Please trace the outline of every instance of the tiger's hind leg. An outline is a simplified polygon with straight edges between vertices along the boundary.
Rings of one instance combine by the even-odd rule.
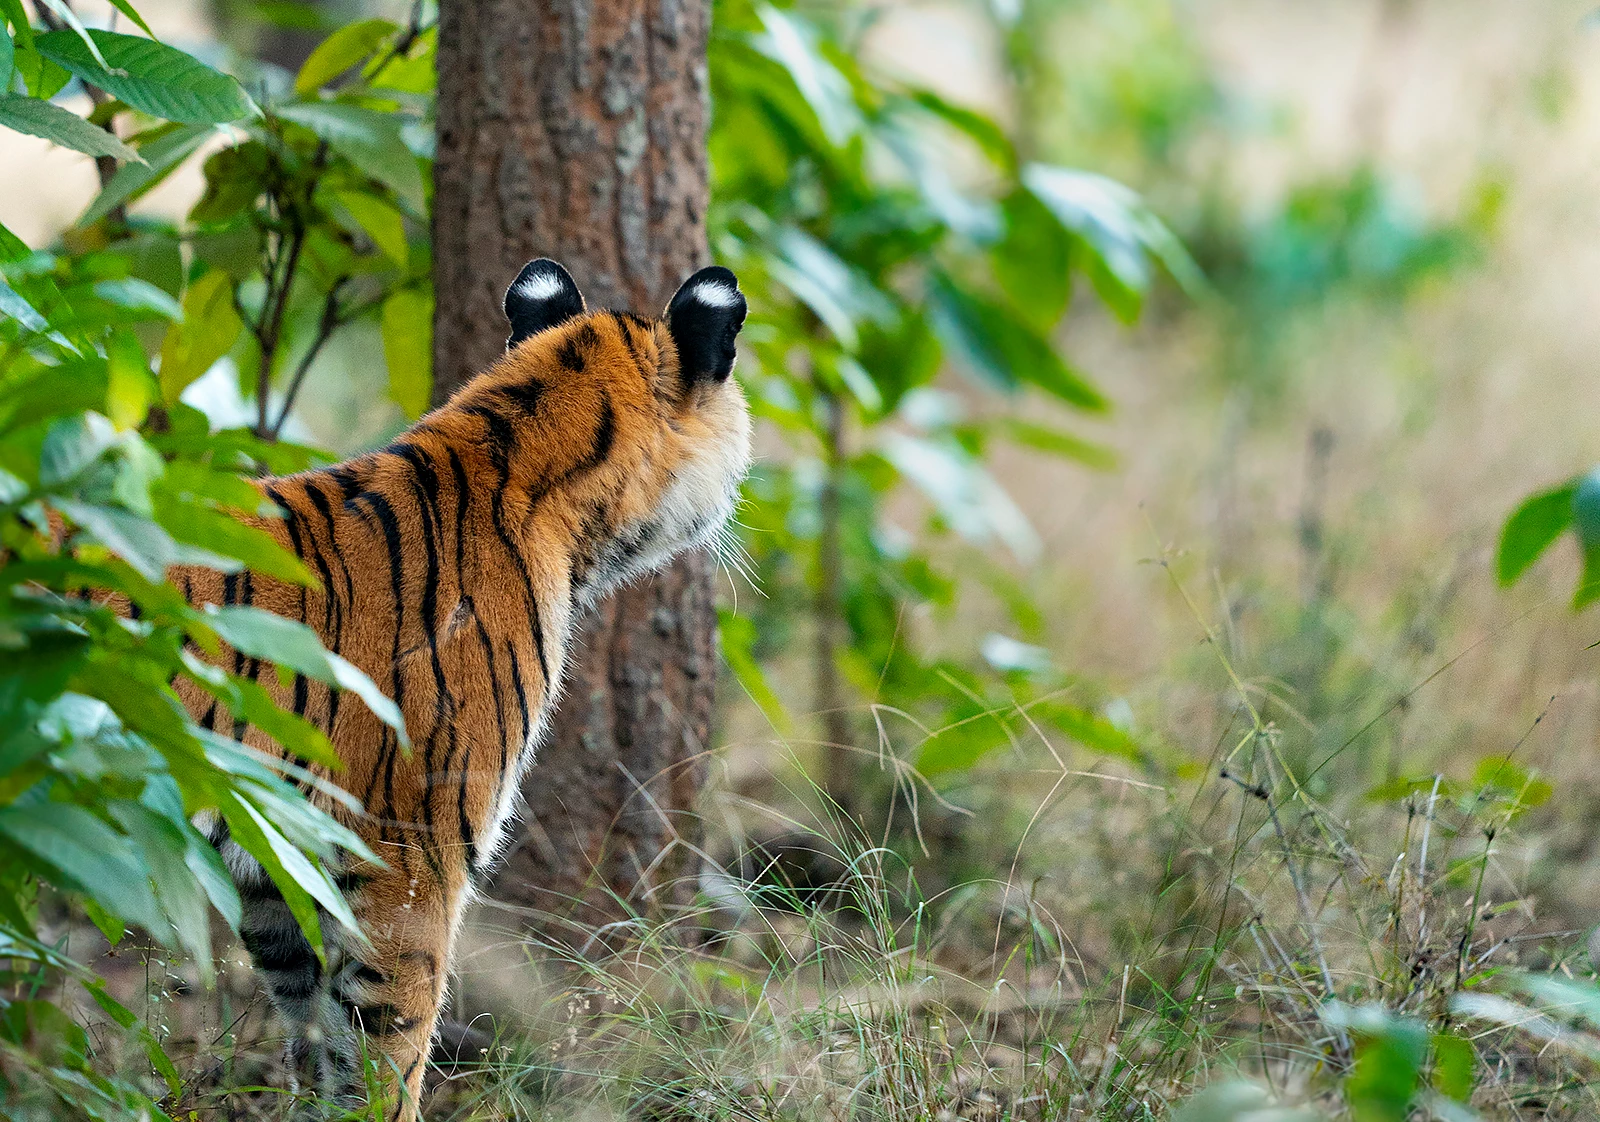
[[[466,887],[466,871],[436,854],[428,861],[414,848],[378,843],[373,848],[388,864],[387,868],[365,867],[355,877],[361,884],[347,896],[369,945],[350,948],[348,961],[331,978],[330,991],[345,1023],[358,1032],[362,1059],[374,1064],[388,1106],[385,1117],[399,1122],[416,1122],[426,1063],[444,995],[457,915]]]

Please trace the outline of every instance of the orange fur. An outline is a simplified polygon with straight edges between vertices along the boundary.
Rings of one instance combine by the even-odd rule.
[[[261,681],[278,701],[326,730],[344,766],[330,778],[363,801],[362,816],[331,805],[387,865],[345,868],[341,880],[372,950],[344,949],[328,957],[328,983],[400,1094],[399,1119],[412,1119],[469,883],[495,853],[521,774],[559,689],[569,630],[582,609],[624,580],[709,537],[727,518],[747,461],[749,419],[735,381],[679,371],[678,350],[668,321],[600,311],[578,316],[525,340],[388,447],[334,467],[261,482],[261,490],[285,515],[256,521],[319,576],[322,587],[308,590],[260,577],[189,568],[171,574],[193,603],[249,603],[311,625],[329,647],[363,670],[398,702],[414,745],[410,755],[362,703],[299,676],[285,686],[249,659],[226,651],[222,664]],[[268,915],[251,951],[286,991],[305,984],[299,950]],[[184,683],[179,690],[196,719],[271,754],[280,751],[265,735],[226,716],[204,692]],[[245,900],[274,893],[248,859],[226,852]]]

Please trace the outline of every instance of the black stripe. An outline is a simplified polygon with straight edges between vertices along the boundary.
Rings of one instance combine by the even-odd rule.
[[[535,378],[503,385],[498,390],[499,394],[516,408],[531,417],[536,415],[537,407],[544,388]]]
[[[370,1036],[384,1036],[400,1034],[415,1026],[416,1020],[405,1018],[394,1005],[389,1003],[361,1004],[341,998],[339,1002],[344,1009],[351,1025]]]
[[[596,330],[591,323],[583,322],[558,346],[556,356],[559,363],[565,368],[574,372],[580,372],[584,369],[588,353],[598,346],[600,341]]]
[[[641,318],[633,314],[611,311],[610,314],[616,325],[618,333],[629,355],[647,383],[650,379],[651,371],[647,365],[643,354],[634,340],[629,323],[638,323]]]
[[[339,546],[337,525],[329,498],[312,480],[308,479],[303,485],[307,497],[321,516],[327,536],[328,546],[341,572],[345,588],[345,599],[339,597],[329,569],[315,534],[310,534],[314,549],[315,560],[324,576],[326,602],[325,607],[325,618],[331,614],[332,637],[324,634],[324,642],[331,652],[340,653],[343,643],[343,627],[346,602],[354,609],[355,598],[352,576]],[[327,732],[332,737],[342,693],[330,687]]]
[[[370,985],[379,985],[389,983],[390,977],[368,964],[361,962],[350,975],[358,981]]]
[[[520,661],[517,656],[514,644],[508,639],[507,646],[509,657],[511,677],[519,708],[521,721],[520,742],[525,748],[530,732],[530,715],[528,702],[520,670]]]
[[[439,480],[431,462],[421,449],[403,443],[391,447],[391,451],[412,466],[413,494],[422,523],[422,544],[425,552],[426,570],[422,588],[420,610],[424,641],[428,647],[435,686],[434,724],[428,733],[424,746],[424,771],[431,789],[437,774],[434,754],[440,729],[447,735],[444,767],[449,773],[456,752],[457,742],[454,717],[455,704],[439,657],[438,644],[437,592],[439,573],[437,542],[439,536],[437,503]],[[431,847],[436,837],[433,800],[425,796],[423,802],[423,817]],[[470,845],[470,836],[463,832],[462,839]]]
[[[454,446],[446,446],[456,492],[455,507],[455,564],[458,590],[464,593],[467,587],[464,571],[464,532],[465,520],[470,501],[470,493],[465,468]]]
[[[399,660],[404,622],[404,603],[403,599],[404,565],[399,524],[391,505],[383,495],[372,491],[365,491],[346,501],[346,505],[358,513],[369,514],[377,522],[384,540],[389,560],[391,593],[394,603],[394,618],[392,626],[391,679],[390,695],[398,707],[403,703],[403,680],[400,674]],[[394,795],[394,771],[398,749],[398,740],[385,725],[380,750],[384,756],[383,775],[387,817],[397,817]],[[364,804],[370,809],[372,789],[370,785]],[[434,864],[430,853],[430,866]]]
[[[333,882],[336,888],[342,893],[346,895],[361,888],[373,879],[373,874],[346,870],[334,875]]]
[[[482,620],[474,610],[473,616],[484,655],[494,709],[500,749],[499,770],[492,799],[489,804],[491,816],[499,802],[503,786],[508,780],[509,744],[506,726],[503,697],[494,656],[492,641]],[[463,804],[461,808],[462,822],[466,823],[466,813],[464,803],[465,782],[463,782]]]
[[[506,526],[504,512],[504,495],[509,482],[509,453],[514,441],[510,424],[500,413],[486,407],[472,406],[467,411],[481,418],[485,423],[490,460],[499,477],[490,491],[491,519],[497,535],[511,556],[519,574],[529,608],[537,656],[546,689],[550,689],[551,681],[543,644],[543,631],[540,607],[522,551]]]
[[[363,490],[365,483],[365,473],[360,465],[353,463],[334,465],[324,472],[339,489],[342,501],[348,502]]]

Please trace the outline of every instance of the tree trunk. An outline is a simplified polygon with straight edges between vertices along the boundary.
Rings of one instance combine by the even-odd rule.
[[[709,259],[705,242],[708,0],[451,0],[440,5],[438,127],[434,209],[436,402],[502,352],[508,329],[500,310],[503,290],[527,259],[550,256],[570,269],[590,305],[659,313],[680,282]],[[497,901],[527,909],[530,928],[545,936],[580,945],[594,927],[633,912],[652,913],[692,889],[693,847],[673,842],[694,840],[693,803],[703,782],[714,679],[712,573],[708,558],[695,554],[601,606],[579,631],[562,704],[526,782],[523,827],[490,890]]]

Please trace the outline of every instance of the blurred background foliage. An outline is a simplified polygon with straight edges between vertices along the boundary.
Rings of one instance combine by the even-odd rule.
[[[738,272],[753,307],[738,371],[762,424],[724,595],[723,777],[707,799],[714,846],[765,920],[724,958],[661,967],[698,1018],[624,1020],[633,1054],[572,1046],[563,1070],[587,1073],[625,1107],[718,1118],[776,1094],[694,1066],[749,1042],[715,1034],[727,1007],[790,1050],[832,1053],[842,1030],[873,1072],[877,1116],[1154,1117],[1213,1077],[1243,1073],[1183,1106],[1182,1118],[1305,1117],[1291,1103],[1358,1118],[1587,1115],[1593,1109],[1594,993],[1583,942],[1600,878],[1599,794],[1586,765],[1600,724],[1585,618],[1561,614],[1575,580],[1579,605],[1596,595],[1600,528],[1593,428],[1571,406],[1593,392],[1584,246],[1598,237],[1587,158],[1600,70],[1583,4],[1259,3],[1180,0],[716,1],[710,79],[715,257]],[[53,190],[43,147],[0,153],[29,178],[5,179],[0,253],[8,845],[4,935],[14,950],[0,1062],[8,1087],[94,1096],[104,1118],[195,1101],[160,1043],[183,1034],[115,1002],[114,971],[50,942],[72,929],[73,894],[114,943],[126,921],[204,965],[212,951],[192,918],[208,899],[225,918],[232,890],[207,872],[186,812],[241,799],[242,814],[286,815],[290,893],[321,891],[315,858],[338,840],[282,782],[157,701],[184,639],[249,629],[187,609],[158,582],[160,563],[199,547],[262,572],[286,563],[228,526],[238,472],[280,470],[378,445],[424,409],[429,388],[433,5],[224,0],[141,5],[157,36],[216,69],[190,72],[193,99],[139,83],[103,27],[141,39],[129,8],[0,1],[11,33],[0,125],[85,153]],[[149,898],[28,833],[41,801],[85,829],[131,839],[150,868]],[[107,1080],[118,1051],[37,996],[72,976],[150,1058],[150,1074]],[[935,1014],[910,996],[883,1021],[846,1016],[861,992],[898,992],[912,965],[945,979]],[[276,721],[309,759],[319,746],[225,675],[212,684],[224,705]],[[129,626],[65,596],[83,586],[129,595],[144,613]],[[831,887],[868,919],[835,928],[797,888]],[[259,656],[338,670],[280,635],[259,636]],[[532,1061],[502,1072],[502,1104],[535,1103]],[[782,1022],[750,988],[797,986],[791,1006],[821,1011]],[[664,1091],[687,1069],[713,1090],[702,1115]],[[847,943],[848,982],[805,973],[823,947]],[[1020,995],[953,1012],[965,984]],[[602,1007],[624,975],[591,978]]]

